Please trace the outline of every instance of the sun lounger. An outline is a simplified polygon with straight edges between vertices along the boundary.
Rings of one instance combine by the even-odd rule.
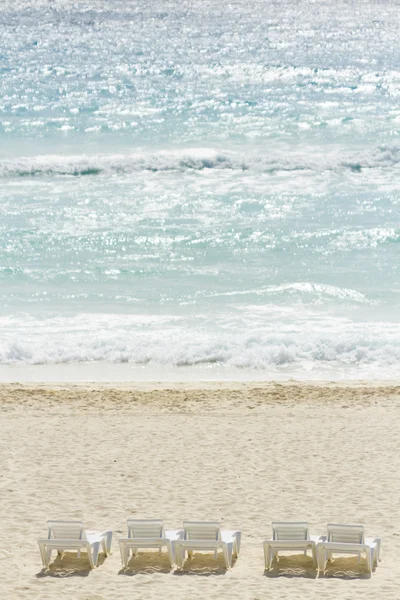
[[[48,528],[48,537],[38,540],[43,566],[48,567],[51,561],[51,554],[54,549],[60,554],[68,550],[76,551],[79,558],[81,550],[86,550],[91,569],[97,566],[100,547],[101,545],[105,555],[109,554],[111,547],[112,535],[112,531],[99,532],[99,531],[85,530],[82,521],[53,520],[47,522]]]
[[[365,556],[368,571],[372,572],[373,566],[377,564],[380,557],[380,538],[366,538],[364,534],[364,527],[361,525],[354,525],[332,524],[327,525],[328,534],[326,540],[320,542],[317,546],[319,571],[325,572],[327,561],[332,560],[334,554],[343,554],[358,555],[358,560],[360,563],[361,555]]]
[[[265,570],[271,569],[273,559],[278,557],[279,551],[294,551],[298,550],[303,551],[305,556],[310,548],[315,567],[317,567],[317,561],[316,544],[321,540],[321,536],[311,536],[309,532],[308,522],[272,522],[272,530],[273,534],[272,539],[264,541],[264,548]]]
[[[232,560],[233,556],[238,556],[240,549],[241,535],[241,531],[221,530],[218,522],[206,522],[184,521],[183,525],[184,529],[184,539],[180,539],[174,542],[175,557],[178,568],[182,568],[185,560],[185,552],[191,557],[194,551],[213,551],[216,559],[218,550],[222,550],[224,557],[226,569],[232,567]]]
[[[130,559],[130,552],[136,555],[139,549],[158,548],[161,555],[162,548],[166,546],[171,567],[175,564],[175,560],[173,542],[183,537],[183,530],[165,530],[163,521],[154,519],[144,520],[128,519],[127,523],[128,527],[128,538],[119,538],[119,543],[122,565],[126,567]]]

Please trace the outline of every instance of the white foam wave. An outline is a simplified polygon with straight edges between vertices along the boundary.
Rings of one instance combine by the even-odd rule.
[[[295,282],[286,284],[264,286],[259,288],[214,293],[208,295],[213,297],[226,296],[245,296],[249,295],[266,296],[274,296],[286,294],[300,298],[306,295],[312,295],[316,303],[326,298],[333,298],[337,300],[342,300],[365,304],[375,304],[375,301],[369,299],[362,293],[350,288],[345,288],[326,284],[322,284],[310,282]],[[208,294],[202,294],[204,297]]]
[[[103,173],[129,173],[139,171],[152,171],[150,172],[197,170],[219,168],[240,168],[240,165],[236,165],[230,156],[211,149],[194,149],[185,150],[150,152],[140,152],[128,154],[62,155],[43,155],[13,159],[0,160],[0,176],[6,177],[11,176],[64,175],[80,176],[89,175],[97,175]]]
[[[301,150],[269,148],[261,154],[257,152],[244,155],[230,151],[207,148],[190,148],[182,150],[144,151],[125,154],[61,155],[57,154],[5,159],[0,160],[0,177],[14,177],[54,175],[73,176],[84,176],[104,174],[130,173],[143,171],[158,172],[181,171],[201,171],[207,169],[212,169],[269,173],[289,171],[313,171],[318,172],[348,169],[353,172],[359,172],[365,169],[393,167],[400,164],[400,146],[379,147],[369,152],[346,152],[339,149],[316,148],[309,146]]]
[[[37,320],[28,316],[22,321],[20,317],[0,319],[0,364],[48,364],[102,361],[117,363],[147,364],[179,367],[184,366],[214,365],[267,371],[273,367],[317,368],[321,365],[331,364],[339,367],[365,367],[369,365],[379,370],[398,364],[400,360],[400,325],[392,323],[354,323],[332,319],[311,328],[309,318],[295,324],[282,323],[259,330],[255,327],[246,331],[222,326],[216,329],[206,329],[173,317],[153,318],[133,318],[127,316],[91,315],[81,315],[80,317]]]

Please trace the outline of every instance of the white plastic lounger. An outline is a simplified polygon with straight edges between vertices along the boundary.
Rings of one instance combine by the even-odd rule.
[[[356,525],[332,524],[327,525],[328,535],[326,541],[322,541],[317,545],[319,570],[325,573],[327,560],[332,560],[333,554],[357,554],[359,563],[362,555],[365,555],[366,563],[368,571],[372,572],[373,566],[377,564],[380,557],[380,538],[365,538],[363,525]]]
[[[98,532],[100,531],[85,530],[82,521],[53,520],[47,522],[48,528],[48,538],[38,540],[43,566],[48,567],[51,561],[51,554],[54,549],[60,554],[68,550],[72,550],[77,552],[79,559],[81,550],[86,550],[91,569],[97,566],[100,547],[101,545],[105,556],[111,551],[112,531]]]
[[[182,569],[185,559],[185,553],[187,552],[189,557],[192,557],[194,551],[213,551],[215,560],[217,557],[218,550],[222,550],[224,557],[226,569],[232,567],[232,560],[233,556],[238,556],[240,550],[241,532],[232,530],[221,530],[218,522],[208,522],[184,521],[183,525],[184,529],[184,539],[178,540],[173,543],[174,547],[177,567]]]
[[[309,527],[307,522],[274,522],[271,524],[273,534],[272,539],[264,541],[264,548],[265,570],[271,570],[273,558],[278,558],[278,551],[298,550],[303,551],[305,556],[310,548],[315,566],[317,569],[317,559],[316,544],[321,540],[321,536],[311,536],[309,532]]]
[[[128,519],[127,523],[128,527],[128,538],[119,538],[119,544],[122,564],[124,568],[128,565],[130,558],[130,552],[136,556],[139,548],[158,548],[161,555],[163,546],[167,548],[168,555],[171,567],[175,564],[175,559],[173,545],[173,541],[183,538],[184,533],[183,530],[165,530],[164,525],[162,520],[153,519],[145,520]]]

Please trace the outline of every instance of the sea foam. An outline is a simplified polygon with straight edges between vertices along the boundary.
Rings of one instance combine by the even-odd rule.
[[[247,323],[247,334],[242,326],[241,331],[229,330],[222,323],[211,331],[192,322],[190,328],[184,319],[171,316],[155,317],[104,314],[95,316],[90,314],[69,318],[40,319],[15,317],[0,320],[2,339],[0,346],[0,363],[12,365],[25,364],[47,364],[100,361],[138,365],[210,368],[216,366],[265,371],[292,368],[307,370],[330,366],[343,373],[350,368],[370,369],[370,375],[378,377],[393,376],[393,369],[400,359],[400,327],[386,322],[356,324],[341,320],[305,315],[302,322],[293,320],[293,312],[291,322],[281,320],[280,325],[277,313],[270,323],[258,328],[255,323]]]

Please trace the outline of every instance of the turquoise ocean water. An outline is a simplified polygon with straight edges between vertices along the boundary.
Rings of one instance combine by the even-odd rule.
[[[2,0],[0,10],[0,365],[85,363],[95,361],[160,369],[195,367],[204,377],[216,370],[232,369],[265,377],[391,378],[397,376],[400,357],[400,61],[398,2],[235,0],[229,3],[193,1],[62,0]]]

